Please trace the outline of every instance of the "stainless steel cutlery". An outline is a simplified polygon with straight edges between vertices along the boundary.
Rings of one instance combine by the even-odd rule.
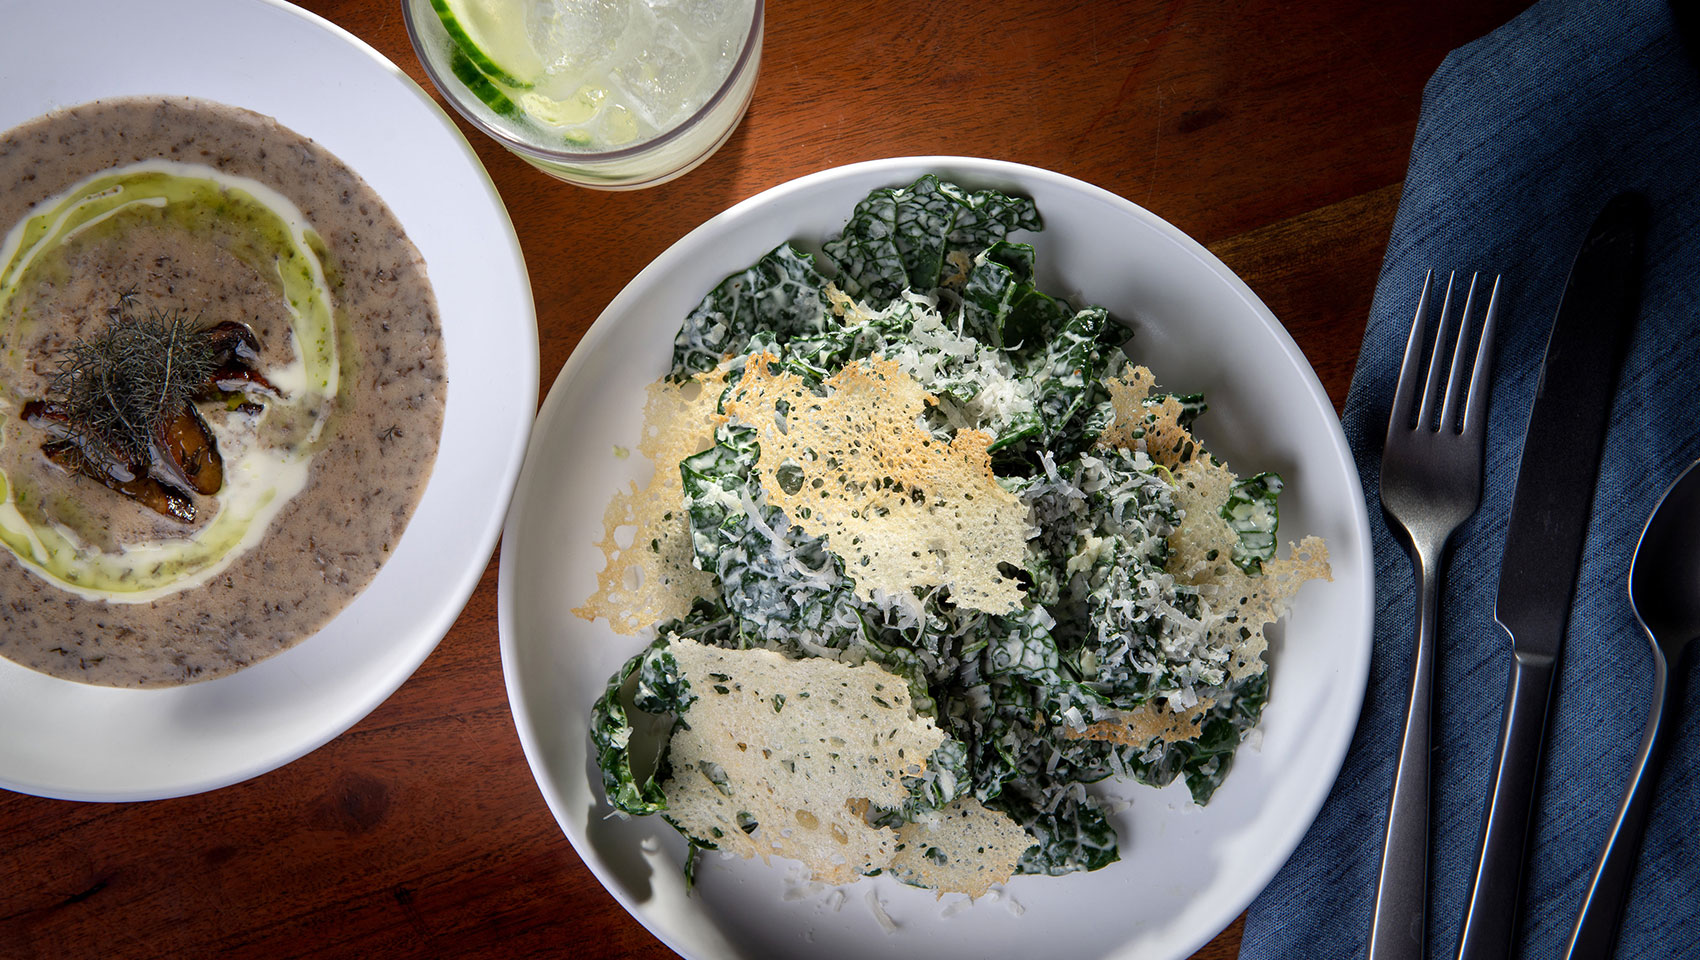
[[[1452,533],[1478,509],[1481,499],[1492,337],[1498,299],[1497,276],[1479,324],[1472,332],[1470,322],[1479,280],[1472,275],[1462,308],[1454,308],[1454,278],[1448,278],[1428,360],[1424,360],[1432,272],[1424,281],[1396,387],[1381,467],[1380,495],[1391,528],[1401,537],[1412,559],[1418,601],[1412,675],[1404,730],[1393,784],[1367,956],[1371,960],[1420,960],[1424,957],[1429,835],[1431,709],[1439,597],[1444,554]]]
[[[1589,230],[1573,267],[1552,329],[1526,432],[1508,526],[1494,617],[1513,640],[1506,705],[1491,774],[1479,847],[1458,949],[1459,960],[1508,957],[1516,928],[1525,850],[1551,692],[1568,623],[1617,376],[1637,314],[1643,240],[1648,218],[1647,202],[1638,194],[1624,193],[1608,202]]]

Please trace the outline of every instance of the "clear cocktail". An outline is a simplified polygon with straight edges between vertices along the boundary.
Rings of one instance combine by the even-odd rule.
[[[420,60],[443,95],[472,123],[542,170],[571,183],[610,189],[638,188],[670,180],[700,164],[728,138],[745,112],[754,89],[762,39],[763,0],[404,0],[408,29]]]

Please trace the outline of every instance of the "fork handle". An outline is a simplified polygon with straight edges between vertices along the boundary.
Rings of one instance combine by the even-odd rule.
[[[1507,702],[1484,815],[1482,837],[1458,951],[1458,960],[1502,960],[1510,955],[1517,924],[1523,866],[1556,660],[1550,658],[1515,655],[1509,678]]]
[[[1390,796],[1385,839],[1366,956],[1368,960],[1424,960],[1429,853],[1430,759],[1435,642],[1440,578],[1434,562],[1419,554],[1414,567],[1418,597],[1415,646],[1405,725]]]

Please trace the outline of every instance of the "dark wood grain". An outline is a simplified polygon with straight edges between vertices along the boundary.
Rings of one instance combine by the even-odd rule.
[[[672,242],[726,205],[805,173],[861,159],[916,154],[980,155],[1040,165],[1092,182],[1142,204],[1206,244],[1243,277],[1285,323],[1338,406],[1344,401],[1427,78],[1446,52],[1509,19],[1523,2],[1239,2],[1061,3],[1045,0],[936,4],[841,0],[830,5],[781,0],[770,4],[761,79],[747,119],[724,148],[690,176],[648,191],[600,194],[554,183],[462,125],[508,203],[535,289],[544,391],[595,317],[628,279]],[[143,804],[75,804],[0,792],[0,958],[479,958],[672,956],[607,895],[562,836],[530,777],[506,703],[498,651],[494,559],[464,612],[414,678],[350,732],[303,759],[252,781],[196,797]],[[367,41],[423,84],[395,0],[317,0],[307,5]],[[1196,954],[1207,960],[1238,955],[1239,921]]]

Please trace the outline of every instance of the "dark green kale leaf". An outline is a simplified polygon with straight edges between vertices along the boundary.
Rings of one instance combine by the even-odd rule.
[[[1002,472],[1032,470],[1032,459],[1045,452],[1067,460],[1090,449],[1114,415],[1103,382],[1125,358],[1107,331],[1120,328],[1101,307],[1090,307],[1068,314],[1059,326],[1047,330],[1042,340],[1016,353],[1021,379],[1036,386],[1033,411],[1018,416],[990,447]]]
[[[1110,321],[1108,313],[1100,307],[1089,307],[1076,313],[1045,341],[1042,351],[1032,356],[1026,367],[1026,375],[1040,383],[1038,413],[1042,424],[1037,443],[1046,448],[1051,447],[1080,409],[1119,356],[1101,342],[1101,334]]]
[[[980,632],[985,645],[980,652],[981,676],[992,679],[1017,679],[1039,688],[1057,687],[1069,682],[1070,678],[1063,672],[1062,659],[1053,635],[1037,618],[1029,608],[1013,614],[987,616]]]
[[[653,715],[678,714],[684,712],[697,698],[682,673],[675,658],[664,642],[659,642],[646,652],[637,672],[637,683],[632,695],[632,703],[638,709]]]
[[[904,679],[908,685],[912,707],[919,715],[936,716],[939,705],[933,696],[927,666],[902,632],[882,628],[876,618],[892,615],[890,609],[868,609],[857,599],[851,601],[862,628],[860,637],[861,651],[868,659],[887,671]]]
[[[815,269],[812,257],[785,242],[747,269],[724,279],[689,313],[676,336],[671,377],[677,381],[714,368],[727,354],[740,354],[751,336],[759,330],[770,331],[781,344],[793,337],[817,334],[827,329],[831,319],[830,308],[823,292],[828,282]]]
[[[858,204],[841,234],[823,243],[823,252],[838,268],[837,284],[848,294],[871,304],[884,305],[910,285],[908,268],[898,239],[899,197],[902,191],[894,188],[873,191]],[[916,213],[937,215],[946,212],[942,210],[931,211],[923,201]]]
[[[1048,811],[1023,791],[1011,790],[987,805],[1009,815],[1035,838],[1036,843],[1024,853],[1016,867],[1016,873],[1058,876],[1077,871],[1098,870],[1119,860],[1116,834],[1097,801],[1083,792],[1069,791],[1065,787],[1061,799]]]
[[[987,248],[970,271],[962,291],[964,332],[1022,357],[1041,349],[1074,312],[1067,304],[1040,291],[1033,281],[1035,254],[1032,245],[1000,241]]]
[[[1230,558],[1243,572],[1254,576],[1261,573],[1263,562],[1274,556],[1277,543],[1278,513],[1277,502],[1283,483],[1278,474],[1265,472],[1236,481],[1220,511],[1223,518],[1238,537]]]
[[[1173,743],[1159,742],[1146,751],[1123,747],[1132,755],[1125,756],[1126,766],[1138,782],[1158,787],[1166,786],[1177,776],[1183,776],[1195,803],[1202,805],[1208,802],[1231,768],[1235,751],[1247,732],[1258,723],[1267,701],[1269,675],[1260,672],[1215,695],[1217,705],[1205,716],[1199,738]]]
[[[1070,676],[1048,632],[1030,617],[1018,622],[1004,620],[1009,632],[992,631],[992,638],[968,676],[979,675],[984,684],[966,688],[967,695],[951,705],[952,721],[978,735],[968,741],[976,796],[990,808],[1005,812],[1024,827],[1037,841],[1022,857],[1016,872],[1058,875],[1075,870],[1096,870],[1118,859],[1116,835],[1097,804],[1079,785],[1108,776],[1109,769],[1076,764],[1084,742],[1061,737],[1062,714],[1071,707],[1089,706],[1096,696]]]
[[[1072,677],[1051,637],[1044,612],[1033,608],[1003,616],[940,606],[931,611],[936,622],[917,641],[917,649],[938,657],[941,665],[933,677],[941,727],[964,748],[963,766],[975,797],[990,808],[1006,811],[1038,841],[1023,858],[1019,871],[1057,874],[1084,869],[1096,869],[1116,860],[1116,837],[1096,805],[1074,784],[1083,777],[1067,758],[1072,741],[1060,740],[1059,730],[1063,712],[1095,702],[1096,696]],[[1108,775],[1093,769],[1093,780]]]
[[[772,350],[786,368],[798,373],[810,386],[818,389],[823,381],[851,362],[887,352],[891,346],[907,341],[921,307],[907,303],[902,307],[893,307],[867,319],[846,323],[835,323],[818,333],[793,337],[780,348]]]
[[[972,253],[980,251],[1007,237],[1014,230],[1040,231],[1043,223],[1032,198],[1006,195],[995,188],[969,192],[954,184],[940,181],[940,189],[955,199],[961,207],[946,241],[949,250],[960,250]]]
[[[684,617],[667,620],[657,625],[657,634],[663,636],[685,637],[706,645],[727,648],[739,647],[740,628],[737,618],[721,602],[695,598],[690,609]]]
[[[956,249],[974,255],[1017,229],[1038,230],[1041,226],[1035,204],[1028,198],[1012,198],[991,190],[967,192],[928,173],[907,187],[876,190],[858,204],[842,232],[822,245],[824,253],[838,267],[837,283],[842,290],[878,309],[890,303],[905,289],[929,293],[940,285],[947,254]]]
[[[1073,459],[1096,449],[1100,437],[1114,420],[1114,409],[1108,393],[1101,381],[1088,385],[1081,403],[1077,406],[1073,415],[1052,438],[1050,452],[1059,459]],[[1117,357],[1107,364],[1112,367],[1121,359]]]
[[[742,639],[796,657],[812,654],[811,645],[842,649],[861,640],[862,625],[856,614],[853,582],[844,573],[842,562],[827,549],[825,542],[796,526],[779,508],[768,505],[755,465],[760,454],[754,429],[730,425],[719,428],[714,447],[686,459],[680,466],[697,561],[720,580],[724,606],[738,618]]]
[[[1192,597],[1165,593],[1163,568],[1168,558],[1167,538],[1181,519],[1169,486],[1149,464],[1144,467],[1127,451],[1117,450],[1064,462],[1042,481],[1028,485],[1021,493],[1042,531],[1029,542],[1029,567],[1035,571],[1035,594],[1044,600],[1057,622],[1054,632],[1066,663],[1095,691],[1122,710],[1136,706],[1158,689],[1192,683],[1191,662],[1174,662],[1174,654],[1192,654],[1164,633],[1171,603],[1185,610]]]
[[[638,696],[637,690],[628,690],[628,686],[644,687],[640,674],[655,671],[658,676],[666,674],[661,660],[672,661],[672,656],[664,651],[669,638],[664,635],[644,651],[629,659],[610,679],[603,694],[593,706],[590,732],[608,800],[617,810],[634,815],[645,815],[666,809],[666,801],[660,785],[665,773],[664,752],[654,770],[641,774],[633,767],[632,742],[635,731],[626,704],[628,696]],[[686,683],[678,677],[675,663],[672,670],[677,682],[650,686],[643,696],[643,704],[633,706],[648,713],[661,714],[682,712],[692,699]]]

